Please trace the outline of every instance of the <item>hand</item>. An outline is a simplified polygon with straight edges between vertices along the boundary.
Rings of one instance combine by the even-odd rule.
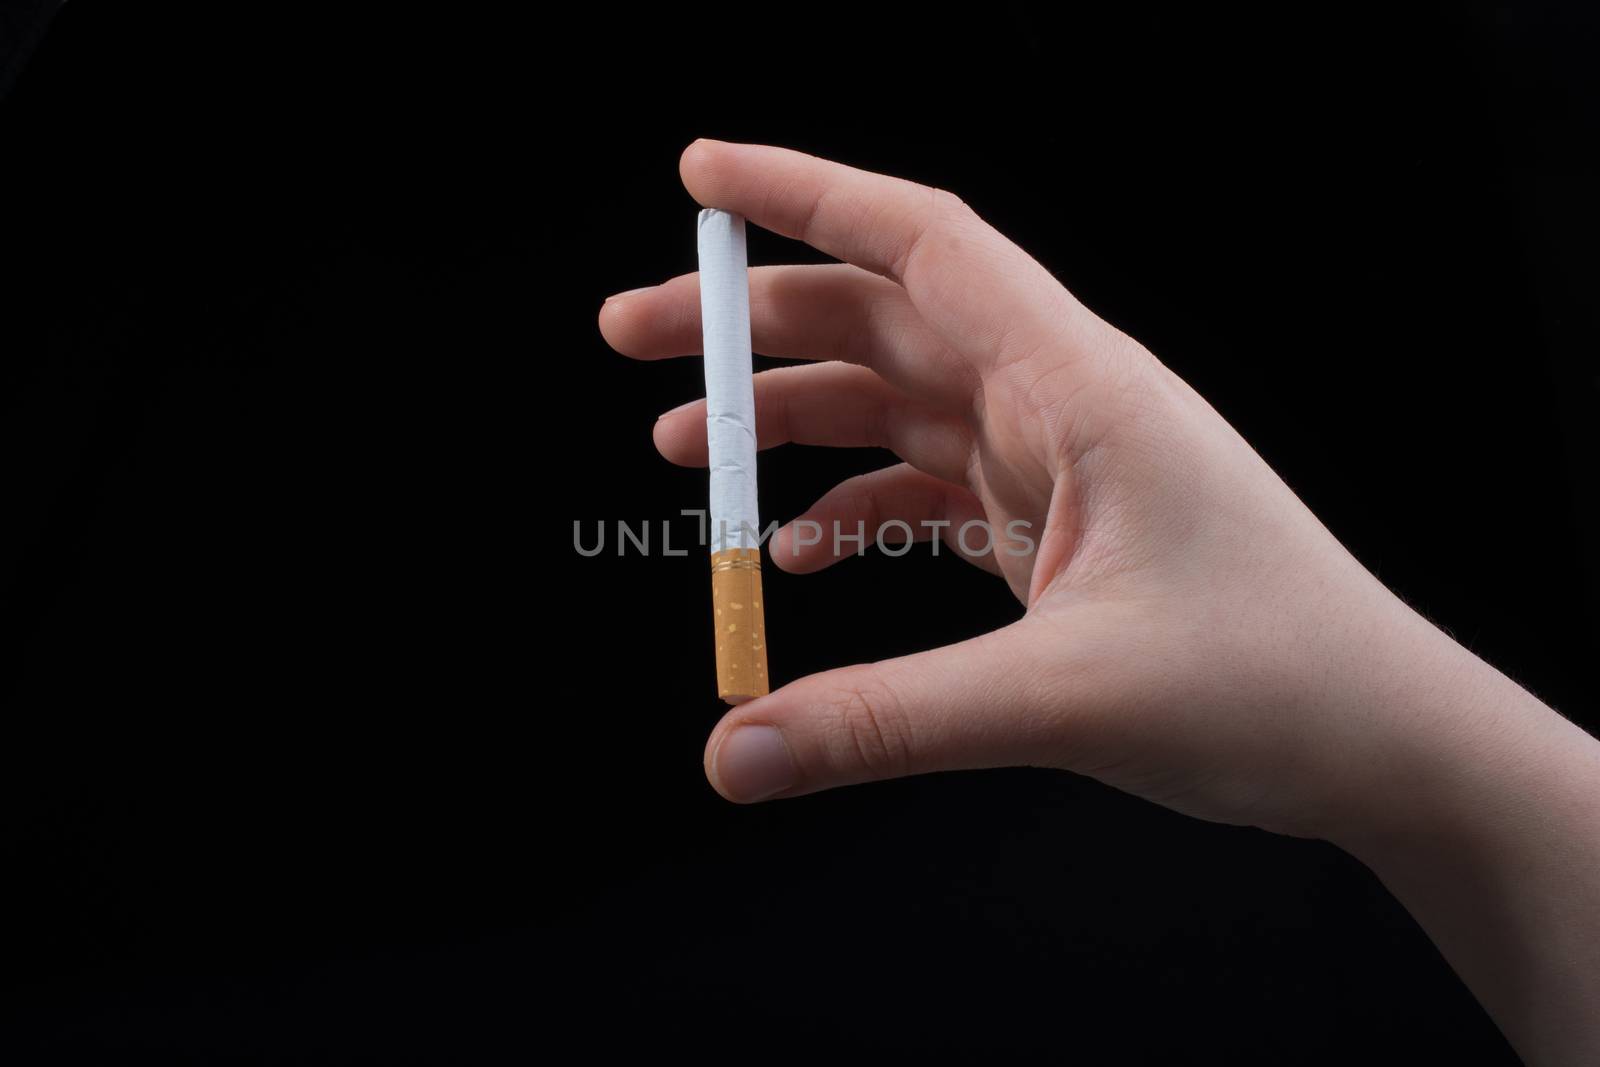
[[[1220,416],[1141,345],[1093,315],[1038,264],[950,193],[771,147],[696,141],[681,156],[682,179],[693,197],[844,260],[839,265],[755,267],[750,275],[753,348],[767,355],[824,362],[764,372],[755,381],[759,443],[889,447],[905,463],[844,482],[800,519],[872,531],[893,518],[925,532],[922,521],[984,519],[998,533],[1020,519],[1037,544],[1026,556],[1001,551],[974,561],[996,570],[1027,609],[1016,624],[951,647],[810,676],[730,711],[708,739],[705,764],[712,785],[729,800],[749,801],[940,769],[1029,764],[1067,768],[1195,816],[1338,841],[1374,863],[1415,907],[1474,987],[1515,1004],[1501,1024],[1535,1028],[1522,1047],[1549,1050],[1532,1018],[1568,1019],[1597,981],[1593,930],[1583,951],[1563,945],[1564,966],[1527,979],[1550,993],[1544,1008],[1529,1010],[1526,989],[1495,992],[1524,943],[1458,920],[1461,881],[1512,862],[1537,888],[1521,905],[1565,916],[1594,906],[1600,879],[1562,882],[1554,872],[1573,869],[1572,835],[1596,837],[1596,744],[1412,612],[1356,562]],[[599,314],[602,333],[620,353],[647,360],[699,352],[698,280],[692,275],[610,299]],[[667,413],[654,429],[663,456],[682,465],[707,462],[703,401]],[[770,558],[788,571],[811,571],[832,563],[832,537],[803,547],[791,522],[774,537]],[[1542,800],[1564,818],[1537,818]]]
[[[1371,723],[1330,712],[1377,645],[1426,642],[1428,630],[1363,571],[1222,418],[1137,343],[1087,311],[1043,268],[949,193],[775,148],[697,141],[682,155],[682,178],[693,197],[847,261],[838,265],[758,267],[751,271],[752,345],[762,354],[827,362],[763,372],[754,381],[761,447],[785,443],[889,447],[905,464],[842,483],[800,519],[873,531],[886,520],[949,520],[947,538],[970,518],[984,518],[999,536],[1014,519],[1026,522],[1037,550],[1014,556],[1008,544],[980,560],[999,571],[1028,611],[1014,626],[945,649],[808,677],[730,712],[709,740],[705,767],[714,786],[732,801],[794,795],[862,780],[951,768],[1023,764],[1066,767],[1195,815],[1298,833],[1317,832]],[[617,350],[644,360],[698,353],[701,340],[696,275],[608,300],[599,326]],[[707,459],[703,401],[666,414],[654,433],[669,461],[704,465]],[[798,549],[793,522],[772,540],[771,559],[787,571],[811,571],[832,562],[832,536]]]

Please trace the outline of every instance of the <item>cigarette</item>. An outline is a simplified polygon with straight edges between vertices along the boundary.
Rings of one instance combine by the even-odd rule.
[[[698,216],[698,243],[710,475],[709,525],[718,694],[731,705],[769,692],[760,562],[756,470],[756,439],[749,312],[748,265],[744,218],[721,210],[705,209]]]

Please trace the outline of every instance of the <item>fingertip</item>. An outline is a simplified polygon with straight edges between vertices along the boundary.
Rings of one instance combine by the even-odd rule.
[[[791,550],[790,543],[789,525],[784,525],[775,531],[768,543],[768,554],[776,563],[782,554]]]
[[[722,143],[712,139],[703,137],[697,137],[686,146],[680,155],[680,173],[685,172],[697,165],[706,154],[714,150],[715,146]]]
[[[745,720],[726,729],[719,726],[708,743],[703,760],[707,780],[721,796],[733,803],[748,804],[772,798],[796,787],[800,782],[799,769],[783,733],[773,725]]]
[[[667,416],[662,416],[652,427],[652,441],[659,454],[668,461],[672,461],[673,441],[673,431],[671,426],[667,424]]]
[[[769,543],[769,556],[779,569],[791,574],[808,574],[823,569],[835,561],[832,557],[818,550],[821,542],[813,541],[800,542],[797,538],[796,524],[803,520],[797,519],[776,531]]]
[[[702,405],[704,401],[695,401],[660,416],[652,428],[652,440],[658,452],[669,462],[679,466],[689,467],[704,466],[706,462],[706,441],[704,435],[704,420],[691,417],[695,408]]]
[[[680,155],[679,168],[680,178],[686,189],[695,200],[705,206],[712,206],[704,192],[712,185],[712,177],[718,165],[717,160],[727,143],[707,138],[697,138],[686,147]]]
[[[697,172],[708,145],[707,138],[696,138],[681,151],[678,168],[681,179],[686,188],[692,188],[690,181],[693,174]]]
[[[617,343],[612,334],[607,307],[603,306],[597,316],[597,327],[603,339],[614,351],[618,351]]]
[[[781,570],[790,573],[798,573],[800,558],[796,548],[793,524],[791,523],[782,527],[774,533],[769,543],[769,555],[774,564]]]
[[[642,290],[634,290],[608,297],[598,312],[597,321],[599,330],[606,343],[620,354],[638,358],[631,350],[631,343],[637,332],[633,327],[639,296],[655,287],[648,287]]]
[[[721,745],[732,730],[726,727],[727,719],[725,718],[713,730],[707,741],[703,754],[703,770],[708,783],[722,798],[734,803],[738,802],[731,796],[723,785],[718,772],[717,759]]]

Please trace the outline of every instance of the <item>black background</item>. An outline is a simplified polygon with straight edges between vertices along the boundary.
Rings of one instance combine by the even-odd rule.
[[[697,135],[780,144],[951,188],[1201,390],[1375,573],[1460,640],[1588,727],[1597,626],[1597,327],[1594,18],[1554,7],[1447,5],[1406,15],[1037,14],[998,7],[896,23],[814,10],[563,16],[386,6],[333,25],[325,5],[151,12],[79,3],[62,11],[0,107],[1,694],[0,813],[9,896],[0,925],[0,1036],[29,1061],[523,1061],[562,1044],[743,1061],[800,1054],[1044,1055],[1100,1061],[1398,1059],[1513,1063],[1509,1048],[1424,936],[1366,869],[1328,845],[1190,821],[1069,775],[1025,770],[943,775],[742,809],[722,802],[702,779],[701,746],[716,717],[703,558],[578,557],[572,523],[660,522],[704,500],[704,474],[666,465],[649,442],[655,415],[698,394],[698,361],[636,365],[608,351],[594,325],[603,296],[693,269],[693,205],[676,179],[677,154]],[[998,581],[925,550],[795,578],[767,569],[772,672],[777,679],[944,643],[1007,622],[1020,610]],[[787,448],[763,456],[765,516],[791,518],[841,477],[885,464],[885,455]],[[753,262],[818,260],[805,249],[756,233]]]

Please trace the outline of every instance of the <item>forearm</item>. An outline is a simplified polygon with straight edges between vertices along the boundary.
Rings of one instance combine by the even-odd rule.
[[[1395,689],[1396,706],[1381,710],[1406,722],[1384,771],[1337,842],[1366,863],[1416,918],[1521,1054],[1531,1064],[1600,1063],[1600,743],[1441,635]]]

